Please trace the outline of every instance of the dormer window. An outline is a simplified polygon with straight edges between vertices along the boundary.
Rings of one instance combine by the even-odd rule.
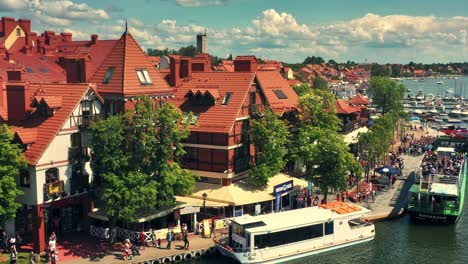
[[[279,89],[275,89],[277,90],[273,90],[273,91],[278,98],[279,99],[286,99],[288,98],[285,93],[281,90]]]
[[[17,28],[16,31],[17,38],[18,37],[22,36],[21,35],[21,29]]]
[[[26,72],[31,73],[35,73],[33,69],[29,67],[27,67],[25,68]]]
[[[42,67],[38,69],[43,73],[47,73],[45,74],[49,73],[48,69]]]
[[[228,92],[224,95],[223,102],[222,100],[221,105],[228,105],[232,96],[233,93],[232,92]]]
[[[137,69],[136,72],[139,80],[142,85],[151,85],[152,83],[152,81],[147,70],[148,69]]]
[[[108,84],[112,76],[115,69],[115,67],[109,67],[107,71],[103,80],[103,84]]]

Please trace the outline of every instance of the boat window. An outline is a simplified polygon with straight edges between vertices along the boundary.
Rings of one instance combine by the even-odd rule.
[[[262,248],[273,247],[316,238],[323,236],[323,223],[294,229],[260,235],[254,235],[254,244],[255,248],[261,249]]]
[[[333,221],[325,223],[325,235],[330,235],[334,233],[334,222]]]
[[[360,218],[356,218],[356,219],[349,220],[348,223],[351,228],[352,229],[360,227],[366,225],[370,224],[369,223]]]
[[[242,237],[244,237],[244,230],[243,226],[236,223],[232,223],[231,228],[233,234],[236,234]]]

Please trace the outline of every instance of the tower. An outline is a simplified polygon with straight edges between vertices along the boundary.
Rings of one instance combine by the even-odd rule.
[[[197,53],[208,53],[207,50],[207,37],[206,30],[205,28],[205,33],[199,33],[197,36]]]

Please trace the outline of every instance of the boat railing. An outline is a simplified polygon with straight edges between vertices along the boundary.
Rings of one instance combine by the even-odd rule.
[[[424,174],[418,172],[416,175],[416,183],[420,184],[422,185],[422,189],[428,189],[429,185],[430,184],[435,183],[454,184],[458,184],[458,177],[453,175],[439,174],[432,174],[422,175]]]
[[[458,212],[460,208],[459,203],[455,201],[443,201],[439,203],[432,204],[431,200],[421,199],[422,200],[415,199],[409,201],[408,208],[409,210],[421,212],[425,213],[440,214],[453,214]]]

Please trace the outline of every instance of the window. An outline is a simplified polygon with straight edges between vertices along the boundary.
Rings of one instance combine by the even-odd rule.
[[[148,69],[137,69],[137,75],[139,80],[142,85],[151,85],[152,83],[152,81],[147,70]]]
[[[16,34],[19,38],[21,35],[21,29],[17,28],[16,30]]]
[[[57,168],[50,168],[45,172],[46,178],[46,183],[51,183],[55,182],[59,179],[58,170]]]
[[[33,69],[29,67],[27,67],[25,68],[26,72],[31,73],[35,73]]]
[[[250,92],[249,95],[249,104],[253,105],[256,104],[256,93],[254,92]]]
[[[261,235],[255,235],[254,238],[255,244],[255,248],[261,249],[262,248],[273,247],[306,240],[321,237],[323,236],[323,224],[317,224],[315,225],[288,230],[277,232]]]
[[[44,68],[39,68],[39,70],[43,73],[49,73],[48,69]]]
[[[332,221],[325,223],[325,235],[330,235],[334,233],[334,222]]]
[[[23,187],[30,187],[30,176],[29,171],[25,170],[21,169],[23,170],[20,170],[20,186]]]
[[[82,104],[82,115],[84,116],[88,116],[92,114],[91,107],[91,101],[87,100],[83,100],[85,101],[82,101],[81,106]]]
[[[273,90],[273,91],[279,99],[285,99],[289,98],[284,94],[285,93],[281,90],[276,89],[278,90]]]
[[[224,105],[228,105],[229,102],[232,96],[232,92],[227,92],[225,95],[221,104]]]
[[[115,69],[115,67],[109,67],[105,75],[103,82],[103,84],[108,84],[112,76]]]

